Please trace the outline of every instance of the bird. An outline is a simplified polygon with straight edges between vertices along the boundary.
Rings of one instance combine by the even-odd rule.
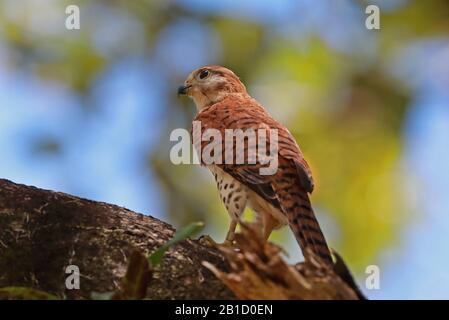
[[[215,178],[219,193],[230,217],[230,223],[225,242],[229,244],[234,241],[236,227],[240,222],[244,211],[247,206],[255,213],[255,223],[266,242],[273,230],[289,225],[306,259],[310,252],[326,263],[332,265],[332,256],[322,231],[314,213],[309,196],[314,188],[314,182],[310,168],[293,136],[286,127],[274,119],[264,107],[250,95],[239,77],[231,70],[222,66],[211,65],[198,68],[192,71],[183,84],[178,89],[178,95],[188,96],[194,101],[197,111],[194,121],[201,124],[201,133],[210,128],[217,130],[225,135],[225,130],[276,130],[278,137],[277,159],[279,165],[273,174],[260,174],[262,164],[247,161],[243,163],[230,163],[226,162],[207,164],[206,166],[212,173]],[[193,144],[198,152],[198,147],[205,146],[207,142],[199,140]],[[248,154],[255,151],[245,143],[244,152]],[[230,148],[236,150],[236,144],[234,140]],[[236,156],[234,151],[234,161]]]

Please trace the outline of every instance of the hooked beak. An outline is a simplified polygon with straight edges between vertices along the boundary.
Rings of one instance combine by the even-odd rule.
[[[188,85],[188,86],[183,85],[179,87],[177,93],[178,91],[178,96],[181,95],[186,95],[188,91],[188,89],[192,86]]]

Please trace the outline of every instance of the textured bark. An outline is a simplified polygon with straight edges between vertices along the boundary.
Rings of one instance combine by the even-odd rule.
[[[328,262],[321,259],[312,250],[308,250],[305,261],[294,266],[288,265],[281,255],[281,248],[268,242],[263,241],[263,236],[258,229],[246,224],[242,226],[242,232],[236,235],[236,244],[239,250],[220,245],[220,250],[230,265],[231,271],[223,271],[208,262],[202,263],[207,267],[231,289],[239,299],[259,300],[263,299],[312,300],[351,300],[364,299],[341,258],[337,256],[339,263],[331,267]],[[341,279],[347,276],[351,279],[346,282]],[[335,268],[340,264],[344,265],[340,268]]]
[[[175,230],[172,226],[152,217],[139,214],[117,206],[83,199],[66,194],[15,184],[6,180],[0,180],[0,287],[13,286],[21,286],[35,288],[67,298],[90,298],[92,292],[106,292],[118,289],[121,279],[125,274],[128,260],[135,247],[144,253],[149,254],[173,236]],[[200,264],[203,259],[226,268],[226,264],[216,249],[202,246],[195,240],[186,240],[170,249],[165,255],[162,263],[154,273],[147,292],[147,298],[156,299],[227,299],[235,297],[218,278]],[[81,275],[80,290],[67,290],[65,286],[65,268],[69,265],[78,265]]]
[[[13,286],[34,288],[69,299],[89,299],[93,292],[106,292],[119,290],[129,259],[135,249],[147,255],[171,238],[176,230],[168,224],[152,217],[139,214],[117,206],[79,198],[70,195],[17,184],[0,178],[0,288]],[[318,269],[316,264],[302,264],[295,267],[288,266],[282,259],[278,251],[269,246],[264,249],[255,242],[257,235],[249,242],[243,240],[245,235],[238,235],[240,250],[203,245],[201,241],[188,239],[172,247],[165,255],[161,264],[153,272],[146,294],[148,299],[214,299],[263,298],[279,299],[286,298],[304,299],[311,298],[341,299],[357,297],[349,287],[330,269]],[[66,275],[65,270],[68,265],[78,265],[81,275],[80,290],[67,290],[65,284]],[[298,291],[297,283],[285,284],[288,279],[301,280],[298,276],[313,283]],[[271,263],[275,268],[271,271],[267,271]],[[259,296],[258,289],[263,290]],[[268,252],[270,259],[265,256]]]

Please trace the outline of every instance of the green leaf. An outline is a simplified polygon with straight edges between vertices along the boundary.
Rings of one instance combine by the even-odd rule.
[[[202,230],[204,226],[204,222],[194,222],[182,228],[176,232],[173,238],[168,241],[151,254],[149,258],[149,261],[152,267],[159,265],[165,253],[170,247],[179,242],[185,240],[185,239],[198,233]]]
[[[0,289],[0,299],[19,300],[60,300],[57,296],[43,291],[31,288],[23,287],[5,287]]]

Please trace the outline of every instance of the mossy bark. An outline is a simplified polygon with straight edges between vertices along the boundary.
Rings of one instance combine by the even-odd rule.
[[[69,299],[89,299],[92,292],[105,292],[117,290],[124,275],[131,252],[136,249],[148,255],[173,236],[175,229],[168,224],[152,217],[136,213],[121,207],[79,198],[70,195],[17,184],[7,180],[0,179],[0,287],[21,286],[38,289]],[[146,297],[152,299],[234,299],[235,295],[200,262],[206,260],[224,270],[229,269],[223,257],[216,249],[203,246],[196,240],[189,239],[172,247],[165,255],[162,263],[153,274]],[[68,275],[64,272],[69,264],[78,266],[81,274],[79,290],[66,288],[65,281]]]

